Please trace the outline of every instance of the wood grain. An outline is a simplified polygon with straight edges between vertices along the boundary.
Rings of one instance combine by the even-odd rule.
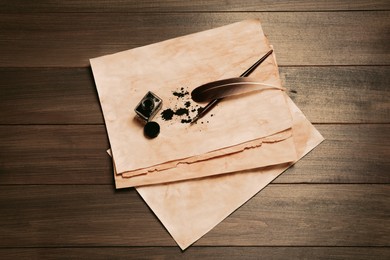
[[[390,249],[381,247],[273,247],[203,247],[197,246],[190,248],[183,252],[177,247],[131,247],[77,248],[14,248],[0,249],[0,256],[2,260],[27,259],[35,259],[39,260],[44,259],[122,259],[184,259],[215,259],[219,260],[228,259],[260,259],[272,259],[276,260],[295,259],[344,259],[367,260],[367,259],[386,260],[389,254]]]
[[[33,12],[93,12],[153,12],[193,12],[206,11],[210,12],[231,11],[325,11],[346,10],[350,11],[357,10],[389,10],[390,6],[389,2],[385,0],[366,1],[362,0],[348,1],[324,0],[277,1],[267,0],[241,0],[225,1],[221,5],[221,1],[215,0],[193,0],[190,2],[185,2],[178,0],[140,1],[133,0],[127,1],[117,0],[113,1],[101,0],[89,1],[85,0],[81,1],[66,1],[58,0],[52,1],[42,0],[33,2],[20,0],[9,3],[0,2],[0,11],[4,13],[15,12],[17,13],[24,12],[28,13]]]
[[[288,93],[309,119],[315,123],[390,123],[390,113],[390,66],[331,67],[280,67],[280,73],[284,86],[288,89]],[[90,68],[0,68],[0,124],[103,124],[103,119],[92,74]]]
[[[0,126],[0,142],[2,145],[0,152],[0,183],[3,184],[24,184],[28,183],[39,184],[58,184],[65,183],[70,184],[101,183],[114,185],[112,171],[112,162],[106,151],[109,146],[106,133],[104,126],[87,126],[83,125],[77,126],[63,126]]]
[[[104,126],[98,125],[54,126],[0,126],[0,142],[2,146],[0,153],[0,184],[113,184],[111,161],[105,151],[109,146]],[[278,178],[276,182],[283,183],[390,183],[390,163],[388,159],[390,154],[389,124],[380,125],[317,125],[318,129],[326,139],[321,145]]]
[[[211,246],[390,246],[390,204],[386,202],[390,197],[390,185],[281,185],[275,184],[269,186],[226,219],[202,238],[194,245]],[[135,191],[131,189],[115,191],[111,185],[18,185],[16,186],[3,186],[0,190],[0,205],[2,210],[0,214],[0,247],[27,247],[110,246],[174,246],[174,241]]]
[[[330,67],[297,67],[293,68],[283,67],[279,69],[283,84],[288,90],[288,94],[298,106],[312,122],[317,123],[390,123],[390,67],[341,67],[334,66]]]
[[[203,0],[184,1],[174,0],[139,1],[107,0],[85,1],[41,0],[33,1],[16,0],[0,2],[0,259],[55,259],[68,258],[114,259],[118,258],[155,259],[308,259],[390,259],[390,174],[390,111],[390,30],[390,2],[386,0],[365,1],[307,0],[290,1],[252,0],[207,1]],[[111,162],[105,151],[109,145],[92,75],[89,68],[89,58],[109,54],[251,18],[260,18],[265,32],[275,48],[282,79],[292,98],[326,138],[324,142],[190,248],[182,252],[134,189],[114,190]]]
[[[264,31],[269,37],[270,41],[275,47],[279,65],[285,66],[290,65],[390,65],[390,34],[388,29],[390,25],[389,11],[358,12],[308,12],[220,13],[135,13],[131,14],[83,13],[4,14],[0,16],[0,54],[2,58],[0,62],[0,67],[73,67],[88,66],[90,58],[125,50],[200,31],[217,27],[246,19],[257,18],[261,19]]]
[[[90,124],[103,123],[103,118],[97,93],[93,78],[92,73],[90,68],[55,69],[47,68],[33,68],[29,69],[19,68],[0,68],[0,124]]]
[[[385,125],[316,125],[317,129],[322,133],[326,140],[284,173],[273,182],[277,183],[385,183],[390,184],[390,173],[390,139],[389,137],[390,125]]]

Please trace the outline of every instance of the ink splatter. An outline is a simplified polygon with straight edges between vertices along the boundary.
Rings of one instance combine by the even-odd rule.
[[[192,119],[190,118],[186,119],[182,119],[181,122],[182,123],[191,123],[192,121]]]
[[[172,116],[176,113],[171,109],[169,108],[163,111],[162,112],[161,114],[163,119],[166,121],[170,120],[174,117]]]
[[[178,97],[177,98],[177,99],[185,97],[185,96],[190,94],[188,93],[190,92],[186,91],[183,87],[179,90],[181,91],[176,91],[172,92],[174,96]]]
[[[184,108],[180,108],[175,111],[175,115],[181,116],[182,115],[188,115],[189,113],[188,109]]]
[[[188,124],[192,122],[193,118],[204,109],[197,104],[193,104],[189,94],[189,91],[183,87],[177,90],[172,92],[173,96],[177,100],[176,105],[172,108],[168,108],[161,112],[162,120],[169,121],[175,118],[175,116],[179,117],[179,122],[183,124]]]
[[[172,119],[174,115],[179,116],[187,115],[188,117],[188,119],[183,119],[182,118],[181,123],[191,123],[192,119],[189,115],[189,110],[186,108],[178,108],[177,110],[173,111],[173,110],[169,108],[161,112],[163,120],[168,121]]]

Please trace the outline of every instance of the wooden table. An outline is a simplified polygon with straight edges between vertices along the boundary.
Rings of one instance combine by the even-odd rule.
[[[0,7],[0,259],[31,258],[69,258],[110,259],[119,257],[134,258],[239,258],[312,259],[319,258],[390,259],[390,249],[390,5],[389,1],[338,1],[334,0],[270,1],[241,0],[237,1],[162,1],[83,0],[77,1],[1,1]],[[280,67],[281,76],[290,96],[322,133],[327,140],[183,253],[134,189],[114,190],[111,162],[105,151],[108,146],[107,136],[88,59],[235,22],[250,18],[260,18],[265,32],[274,46]]]

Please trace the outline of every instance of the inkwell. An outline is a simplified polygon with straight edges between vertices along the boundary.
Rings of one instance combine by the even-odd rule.
[[[153,138],[157,137],[160,132],[160,126],[157,122],[151,121],[152,119],[162,106],[162,99],[150,91],[146,93],[146,94],[141,100],[138,104],[134,110],[139,117],[140,118],[146,123],[144,126],[144,135],[149,138]]]

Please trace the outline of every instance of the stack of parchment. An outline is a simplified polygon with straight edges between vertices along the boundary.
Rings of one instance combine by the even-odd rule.
[[[195,124],[188,124],[203,104],[193,102],[189,94],[195,88],[208,82],[238,76],[272,48],[264,35],[259,20],[249,20],[230,25],[90,60],[104,116],[111,147],[110,153],[113,159],[116,188],[135,187],[183,250],[202,236],[263,188],[286,169],[321,142],[323,138],[291,100],[283,90],[272,89],[226,98],[209,113]],[[161,126],[161,133],[156,139],[149,139],[143,136],[143,126],[137,118],[134,109],[148,91],[152,91],[163,100],[162,108],[153,119]],[[275,56],[270,56],[249,76],[260,82],[281,88]]]

